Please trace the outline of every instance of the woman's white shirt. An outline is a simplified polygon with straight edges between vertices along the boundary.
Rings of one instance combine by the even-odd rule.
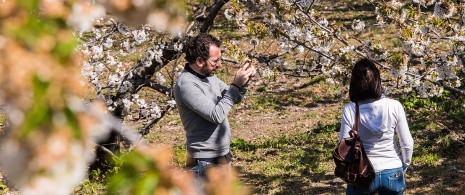
[[[408,127],[406,116],[402,105],[396,100],[386,98],[382,98],[374,102],[359,105],[360,114],[359,133],[365,150],[376,172],[388,169],[403,167],[405,171],[411,162],[413,152],[414,142]],[[339,141],[343,138],[350,137],[349,132],[354,127],[355,117],[355,103],[348,103],[343,110]],[[398,134],[400,150],[397,144],[395,133]]]

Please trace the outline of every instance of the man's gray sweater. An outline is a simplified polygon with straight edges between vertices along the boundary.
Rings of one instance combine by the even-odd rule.
[[[186,134],[186,138],[187,150],[192,158],[212,158],[228,154],[231,139],[230,126],[227,117],[234,103],[240,102],[247,89],[245,88],[240,91],[231,88],[222,81],[218,79],[216,75],[209,77],[204,77],[195,73],[187,64],[186,67],[177,79],[174,93],[177,106]]]

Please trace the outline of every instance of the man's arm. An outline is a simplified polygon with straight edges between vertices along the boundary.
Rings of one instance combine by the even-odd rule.
[[[200,86],[193,82],[184,82],[179,85],[180,97],[185,106],[189,107],[192,110],[201,116],[205,119],[213,123],[218,124],[222,123],[226,119],[228,114],[232,108],[233,104],[237,101],[240,96],[239,91],[231,88],[225,91],[221,99],[218,103],[213,102],[210,98],[207,97],[204,91]]]
[[[234,90],[238,90],[240,94],[240,96],[238,97],[236,102],[233,103],[237,104],[240,103],[244,97],[248,89],[248,82],[244,87],[240,88],[239,88],[231,84],[232,85],[228,85],[222,81],[220,81],[220,88],[222,92],[221,94],[223,95],[225,94],[227,90],[233,89]]]
[[[251,61],[247,61],[242,68],[239,69],[236,73],[233,82],[230,84],[235,87],[234,88],[238,89],[240,93],[240,98],[234,103],[238,103],[241,102],[246,93],[248,89],[250,79],[256,74],[256,70],[254,66],[251,63]]]

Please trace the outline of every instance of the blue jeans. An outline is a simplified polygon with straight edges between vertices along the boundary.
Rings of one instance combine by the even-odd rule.
[[[206,180],[206,172],[207,168],[212,167],[214,167],[220,170],[221,171],[231,171],[231,163],[223,164],[225,165],[220,165],[205,161],[198,161],[198,162],[194,167],[190,168],[189,172],[191,172],[194,176],[195,178],[204,180],[205,178]]]
[[[390,169],[377,172],[376,175],[375,180],[370,184],[369,188],[356,187],[350,184],[347,185],[346,195],[367,194],[375,194],[377,191],[381,195],[402,195],[406,187],[406,183],[404,175],[403,168],[402,167],[398,168]]]
[[[206,194],[206,182],[208,179],[206,173],[208,168],[215,168],[220,171],[231,171],[232,167],[231,163],[220,165],[205,161],[197,161],[196,165],[188,170],[194,177],[193,184],[195,192],[192,194],[197,194],[202,195]]]

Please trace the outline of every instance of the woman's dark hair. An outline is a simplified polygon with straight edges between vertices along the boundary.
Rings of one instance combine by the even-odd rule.
[[[206,33],[199,33],[197,36],[192,39],[191,40],[187,45],[185,52],[186,53],[185,57],[186,61],[190,63],[194,63],[197,58],[200,57],[205,60],[207,60],[209,56],[209,49],[210,45],[214,45],[218,47],[220,47],[222,43],[218,39],[211,35]]]
[[[350,81],[349,95],[351,102],[357,102],[362,100],[371,99],[379,99],[383,93],[383,89],[381,85],[381,79],[379,70],[371,60],[365,59],[361,59],[355,64],[352,70],[352,73]]]

